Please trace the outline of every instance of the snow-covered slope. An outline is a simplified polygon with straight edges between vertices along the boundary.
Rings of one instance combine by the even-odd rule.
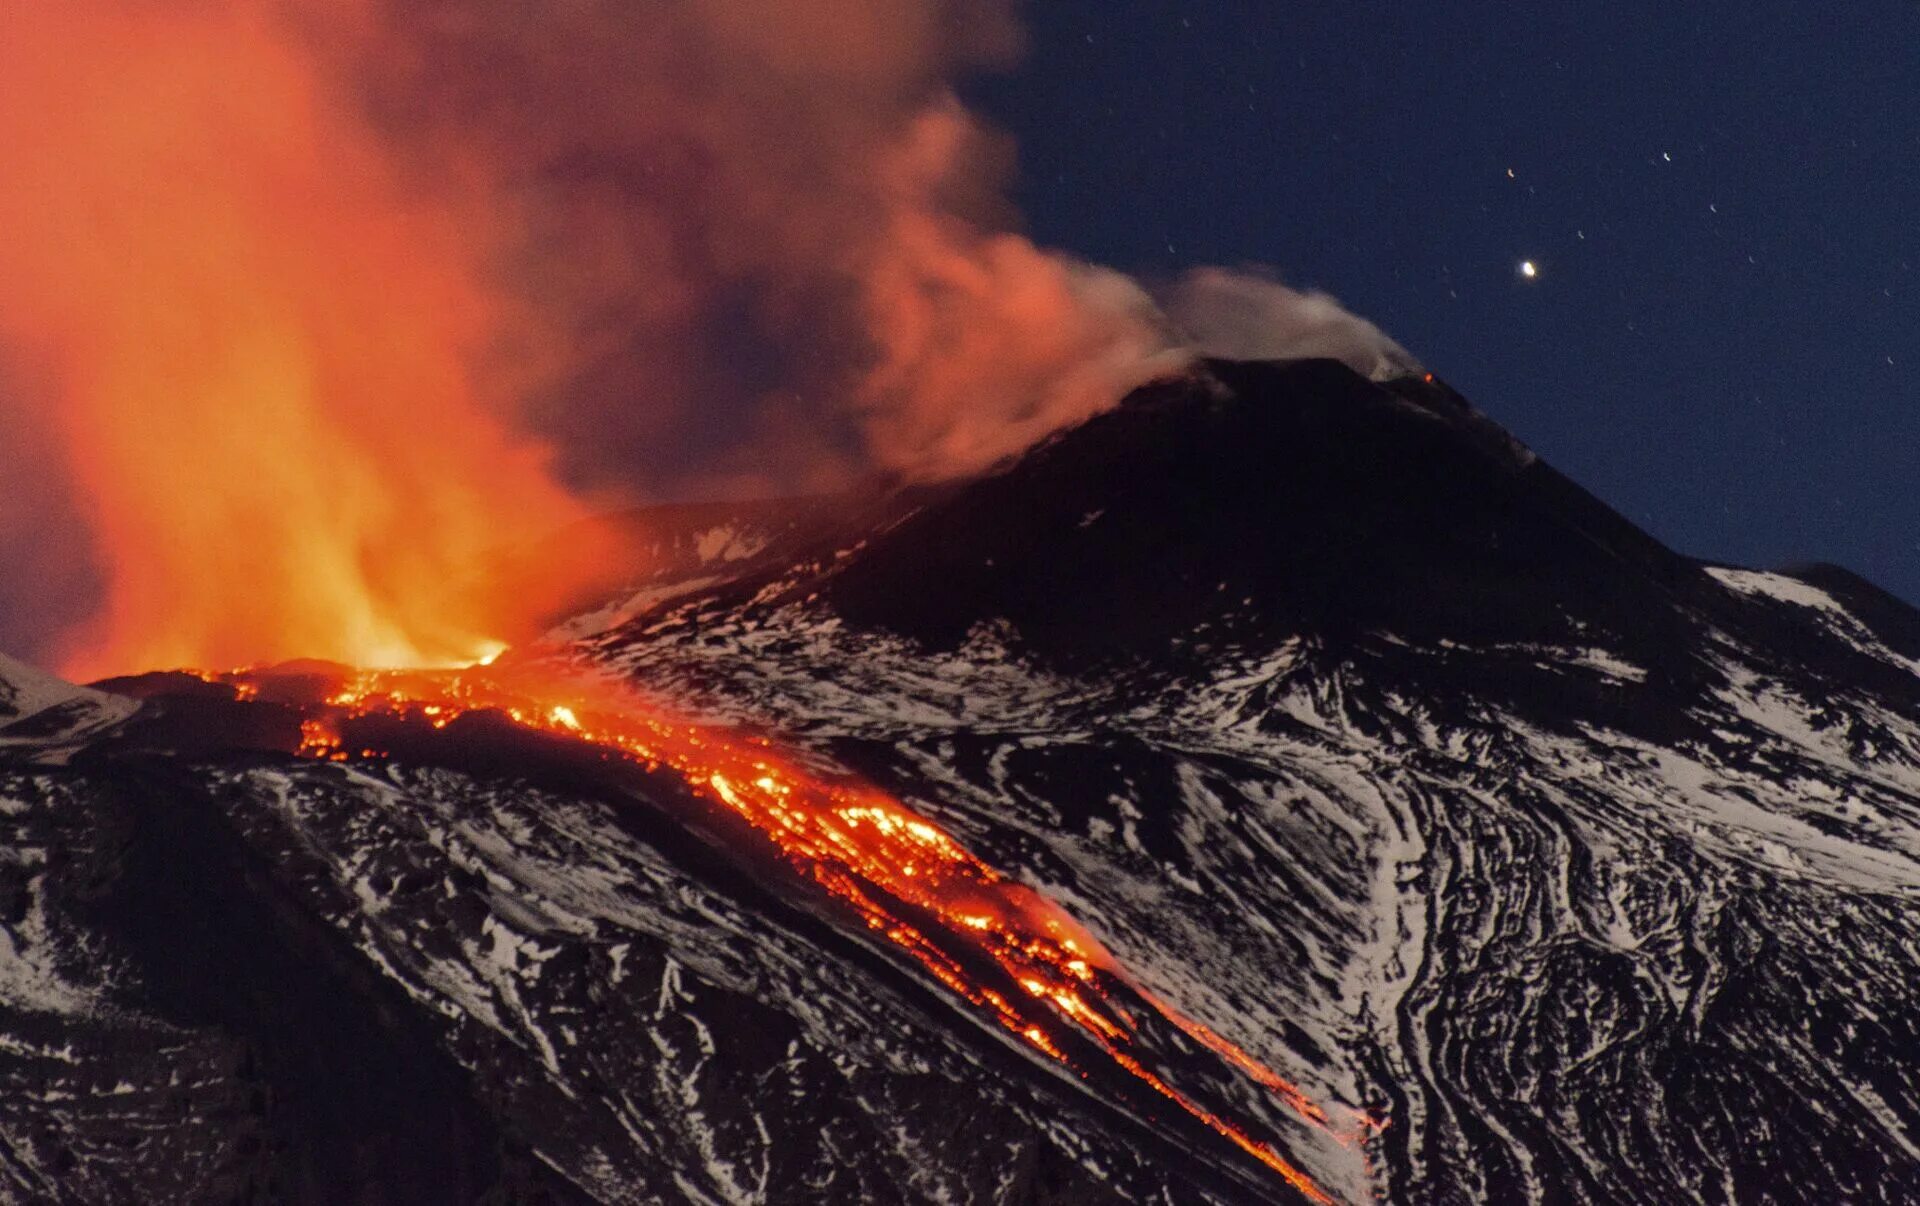
[[[1295,1078],[1312,1096],[1375,1110],[1391,1120],[1358,1172],[1332,1152],[1300,1151],[1307,1168],[1357,1201],[1377,1191],[1396,1201],[1905,1201],[1920,1192],[1920,1012],[1910,998],[1920,929],[1920,616],[1831,570],[1804,578],[1698,566],[1668,552],[1499,435],[1437,385],[1370,389],[1331,366],[1220,367],[1207,379],[1151,392],[876,541],[860,558],[764,586],[752,604],[685,602],[591,644],[587,654],[707,711],[803,738],[893,790],[1069,905],[1164,992]]]
[[[1907,1202],[1920,1193],[1920,667],[1920,615],[1838,569],[1775,574],[1700,565],[1663,548],[1543,464],[1437,382],[1370,383],[1333,364],[1211,365],[1142,393],[989,479],[864,510],[752,550],[746,517],[678,515],[674,549],[553,655],[625,679],[712,724],[742,725],[886,789],[995,867],[1044,892],[1108,947],[1140,993],[1211,1029],[1340,1118],[1376,1117],[1378,1133],[1318,1129],[1216,1052],[1150,1033],[1135,1050],[1172,1089],[1275,1145],[1336,1201]],[[0,799],[13,838],[0,881],[0,1198],[144,1200],[1226,1202],[1299,1200],[1272,1171],[1162,1098],[1044,1057],[900,953],[823,904],[808,877],[764,855],[668,770],[631,767],[482,716],[385,734],[380,753],[328,764],[296,758],[300,713],[193,680],[149,679],[143,709],[54,766],[16,745]]]
[[[135,702],[103,692],[76,686],[0,654],[0,749],[33,747],[40,758],[57,757],[62,750],[106,731],[135,711]]]

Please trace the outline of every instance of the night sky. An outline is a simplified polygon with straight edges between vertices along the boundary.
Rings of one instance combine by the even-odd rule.
[[[1020,201],[1037,240],[1155,279],[1201,263],[1274,265],[1290,284],[1325,288],[1380,325],[1563,470],[1684,553],[1760,566],[1834,560],[1920,602],[1920,377],[1920,5],[1880,0],[1841,4],[1764,0],[1594,4],[1313,0],[1203,4],[1140,0],[1046,0],[1028,7],[1033,47],[1018,73],[969,85],[969,97],[1020,141]]]

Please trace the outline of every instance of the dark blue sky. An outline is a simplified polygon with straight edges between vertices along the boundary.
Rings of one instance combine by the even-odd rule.
[[[1023,70],[970,88],[972,99],[1020,140],[1022,204],[1037,240],[1154,279],[1200,263],[1270,263],[1292,284],[1324,287],[1379,324],[1557,465],[1682,552],[1760,565],[1833,559],[1916,601],[1920,594],[1920,5],[1912,0],[1562,3],[1269,0],[1209,4],[1163,0],[1041,0],[1028,7],[1034,46]],[[1537,281],[1518,276],[1523,258],[1539,262]]]

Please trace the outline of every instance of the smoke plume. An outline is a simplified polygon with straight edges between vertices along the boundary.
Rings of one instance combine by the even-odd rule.
[[[99,598],[54,649],[71,673],[310,656],[388,665],[457,658],[517,633],[553,598],[487,584],[501,548],[530,548],[608,499],[819,489],[874,471],[924,478],[974,471],[1110,404],[1128,388],[1183,362],[1175,326],[1199,332],[1209,350],[1404,357],[1383,335],[1324,300],[1254,278],[1200,273],[1177,287],[1167,319],[1133,280],[1034,246],[1004,200],[1012,151],[955,100],[955,79],[1012,62],[1022,43],[1011,0],[65,0],[9,13],[0,56],[0,432],[26,433],[0,450],[12,511],[0,511],[0,557],[36,549],[41,596]],[[539,576],[557,596],[588,578],[605,550],[556,546]],[[56,522],[85,534],[56,542]]]
[[[563,337],[562,373],[537,392],[535,422],[560,443],[570,479],[638,483],[655,491],[807,489],[872,469],[928,475],[968,471],[1111,402],[1168,343],[1145,295],[1127,279],[1039,249],[1015,233],[1004,193],[1012,155],[956,102],[950,84],[962,73],[1009,62],[1021,38],[1006,0],[690,0],[662,5],[413,0],[385,7],[376,45],[387,53],[372,85],[397,129],[443,154],[460,147],[526,228],[511,273]]]

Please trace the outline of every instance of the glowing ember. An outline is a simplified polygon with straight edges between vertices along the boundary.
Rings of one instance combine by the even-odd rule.
[[[598,684],[528,685],[524,669],[509,684],[504,672],[472,667],[463,673],[362,672],[326,700],[332,712],[303,723],[300,754],[328,761],[348,760],[339,721],[381,713],[443,727],[462,714],[485,710],[501,712],[523,727],[573,738],[680,775],[696,793],[728,809],[773,842],[788,863],[955,994],[987,1013],[1011,1035],[1048,1058],[1086,1074],[1047,1028],[1063,1021],[1121,1069],[1280,1175],[1309,1199],[1325,1203],[1332,1199],[1274,1148],[1201,1106],[1147,1067],[1132,1050],[1140,1027],[1113,994],[1123,986],[1181,1032],[1284,1101],[1308,1122],[1350,1145],[1379,1129],[1377,1121],[1358,1115],[1351,1130],[1335,1131],[1325,1110],[1238,1046],[1132,983],[1109,952],[1054,904],[983,862],[939,828],[874,788],[816,777],[775,756],[764,743],[662,718],[617,689]],[[982,957],[1003,974],[998,987],[967,964]],[[245,690],[256,685],[245,672],[218,677]]]

